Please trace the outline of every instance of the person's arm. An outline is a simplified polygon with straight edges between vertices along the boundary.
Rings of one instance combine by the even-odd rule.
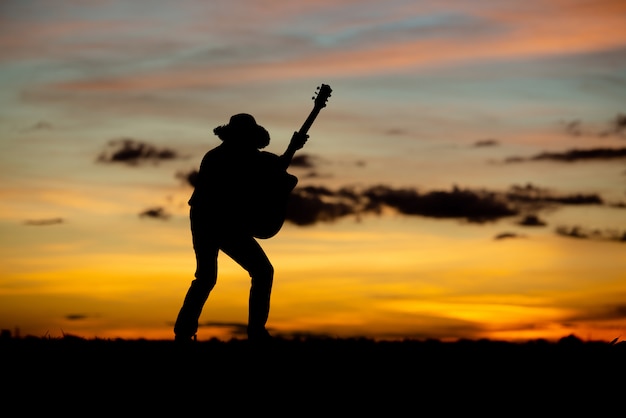
[[[296,130],[291,139],[288,147],[286,151],[280,157],[280,158],[285,169],[289,166],[294,155],[296,151],[302,148],[308,140],[309,136],[308,134],[302,134]]]

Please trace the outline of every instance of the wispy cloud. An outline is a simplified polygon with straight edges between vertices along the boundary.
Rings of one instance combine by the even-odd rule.
[[[171,215],[168,213],[164,207],[153,207],[145,210],[140,213],[139,216],[143,218],[150,218],[162,220],[166,220],[170,218]]]
[[[25,226],[26,225],[35,226],[45,226],[61,224],[65,222],[64,218],[56,217],[55,218],[35,219],[31,219],[24,221]]]
[[[514,163],[518,162],[547,160],[563,162],[573,162],[589,160],[609,160],[626,158],[626,148],[593,148],[591,149],[574,149],[562,152],[544,152],[528,157],[508,157],[505,161],[509,163]]]
[[[499,145],[499,142],[495,139],[482,139],[484,140],[479,140],[474,143],[474,146],[477,147],[490,147]]]
[[[193,19],[182,37],[174,31],[161,32],[161,36],[141,37],[141,26],[158,27],[160,16],[145,17],[133,27],[122,18],[96,21],[63,21],[45,23],[24,21],[12,24],[4,31],[17,41],[5,41],[4,49],[11,53],[36,53],[38,44],[45,38],[49,49],[72,48],[72,54],[65,56],[79,62],[106,60],[108,66],[96,66],[52,84],[55,89],[71,91],[142,91],[219,86],[255,82],[294,79],[324,74],[334,77],[385,74],[466,62],[568,55],[626,47],[623,15],[626,9],[619,1],[571,2],[566,5],[554,0],[546,2],[499,2],[496,7],[458,2],[455,13],[448,12],[450,4],[439,5],[435,2],[411,5],[391,2],[387,11],[377,18],[365,13],[354,13],[356,7],[367,10],[369,6],[345,1],[287,8],[274,15],[253,2],[236,10],[237,17],[251,26],[225,24],[217,19],[219,12],[210,7],[198,9],[199,5],[191,3],[188,12],[179,12]],[[336,16],[333,22],[320,27],[306,23],[312,10],[327,17]],[[93,44],[94,32],[108,33],[109,44]],[[261,38],[255,35],[255,28],[268,26],[275,28]],[[131,65],[138,52],[145,59],[142,66]],[[206,16],[206,23],[195,20],[200,16]],[[252,16],[251,10],[260,11]]]
[[[73,314],[69,314],[65,316],[65,319],[72,321],[78,321],[86,319],[90,318],[89,317],[89,316],[85,314],[79,314],[75,313]]]
[[[581,119],[577,119],[563,122],[565,132],[572,136],[578,137],[585,136],[615,137],[622,138],[626,138],[626,114],[622,113],[618,113],[610,120],[609,120],[605,127],[599,129],[593,130],[586,126]]]
[[[609,241],[626,242],[626,229],[608,228],[600,229],[596,228],[592,228],[576,225],[572,226],[564,225],[560,225],[555,229],[556,233],[562,236],[583,239],[587,239]]]

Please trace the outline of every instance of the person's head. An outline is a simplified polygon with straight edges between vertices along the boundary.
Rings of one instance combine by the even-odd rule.
[[[248,144],[258,149],[262,149],[268,145],[270,141],[270,136],[268,131],[262,126],[257,124],[253,116],[245,113],[241,113],[231,116],[228,124],[218,126],[212,131],[224,142],[234,143],[240,145]]]

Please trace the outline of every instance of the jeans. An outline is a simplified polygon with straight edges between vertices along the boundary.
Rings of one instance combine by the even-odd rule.
[[[234,222],[228,222],[223,219],[207,218],[206,214],[197,209],[191,208],[190,217],[193,246],[196,258],[196,265],[195,278],[188,289],[174,327],[174,332],[177,337],[187,338],[196,334],[198,327],[198,321],[204,305],[217,281],[218,267],[217,263],[219,250],[229,256],[250,274],[251,282],[248,315],[248,335],[265,331],[265,326],[269,316],[270,302],[274,271],[273,266],[262,248],[254,237],[246,232]]]

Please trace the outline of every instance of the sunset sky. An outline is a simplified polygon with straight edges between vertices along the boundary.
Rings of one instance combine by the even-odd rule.
[[[268,328],[273,335],[318,335],[383,339],[556,339],[572,334],[586,340],[626,339],[626,2],[615,0],[410,0],[210,0],[1,0],[0,15],[0,328],[20,335],[171,339],[174,321],[195,269],[188,217],[189,179],[206,151],[221,142],[211,131],[235,113],[249,112],[272,134],[268,151],[282,153],[313,108],[317,86],[328,83],[333,93],[308,133],[310,137],[289,171],[300,179],[286,223],[277,236],[261,241],[276,270]],[[250,280],[245,271],[221,254],[218,281],[201,317],[198,339],[244,337]]]

